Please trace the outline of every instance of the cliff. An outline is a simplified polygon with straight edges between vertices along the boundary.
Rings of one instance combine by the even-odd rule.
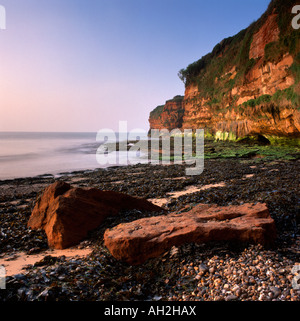
[[[165,128],[169,129],[178,128],[204,128],[206,135],[212,135],[218,139],[236,139],[246,135],[261,134],[267,137],[300,137],[300,105],[299,101],[300,87],[300,31],[292,29],[291,22],[294,17],[291,13],[292,7],[296,4],[296,0],[273,0],[262,17],[234,36],[225,39],[215,46],[213,51],[179,72],[179,78],[185,82],[185,95],[180,103],[168,102],[163,106],[158,107],[149,115],[150,128]]]
[[[176,128],[182,128],[183,116],[184,112],[183,101],[184,97],[177,95],[173,99],[166,101],[165,105],[157,106],[150,114],[149,121],[151,129],[160,129],[165,128],[169,130]]]

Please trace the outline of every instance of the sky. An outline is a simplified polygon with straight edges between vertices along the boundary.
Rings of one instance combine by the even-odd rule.
[[[270,0],[82,0],[0,0],[6,12],[6,30],[0,30],[0,131],[95,132],[106,127],[118,131],[119,121],[127,121],[129,130],[140,128],[147,131],[149,127],[148,120],[150,111],[177,95],[184,95],[184,85],[178,77],[178,71],[211,51],[215,45],[225,38],[234,35],[260,17],[267,8]]]

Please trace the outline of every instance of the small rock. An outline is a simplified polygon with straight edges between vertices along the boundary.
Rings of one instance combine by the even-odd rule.
[[[173,246],[170,251],[170,256],[171,258],[177,255],[178,255],[178,253],[179,251],[177,247]]]
[[[236,285],[232,288],[232,292],[235,292],[241,289],[240,288],[238,285]]]
[[[42,259],[34,264],[35,267],[43,266],[47,266],[55,264],[58,260],[58,258],[56,257],[50,256],[52,255],[48,255],[46,256]]]
[[[27,253],[29,254],[27,255],[30,255],[38,253],[42,251],[43,250],[39,247],[36,247],[29,249]]]
[[[209,271],[212,275],[215,271],[215,268],[213,267],[209,269]]]
[[[205,264],[201,263],[198,268],[199,268],[199,274],[202,273],[200,274],[205,274],[208,270],[208,268]]]
[[[239,289],[238,290],[234,292],[236,296],[240,297],[242,293],[242,291],[243,290]]]
[[[273,294],[273,297],[276,298],[281,294],[281,291],[278,287],[272,286],[271,285],[270,290]]]

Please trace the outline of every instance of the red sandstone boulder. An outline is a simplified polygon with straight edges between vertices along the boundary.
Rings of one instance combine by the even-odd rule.
[[[128,195],[111,191],[102,191],[95,188],[74,188],[63,182],[59,181],[46,188],[43,194],[36,203],[27,225],[32,229],[44,229],[47,235],[49,247],[59,249],[63,249],[78,243],[86,237],[88,232],[96,228],[103,222],[106,217],[118,215],[121,210],[137,209],[143,211],[161,211],[162,209],[145,200],[132,197]]]
[[[257,203],[259,204],[246,204],[238,206],[233,206],[221,207],[214,205],[199,204],[190,211],[181,213],[172,213],[165,216],[159,216],[141,219],[128,223],[119,225],[110,230],[106,230],[104,236],[105,245],[116,259],[121,260],[133,265],[142,263],[149,258],[157,257],[173,246],[177,246],[189,242],[201,243],[211,241],[232,241],[266,244],[271,243],[275,240],[276,234],[275,225],[265,204]]]

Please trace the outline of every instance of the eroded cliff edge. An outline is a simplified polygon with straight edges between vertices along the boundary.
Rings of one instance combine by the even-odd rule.
[[[152,111],[149,118],[150,128],[160,129],[164,128],[171,129],[175,128],[190,129],[204,128],[206,136],[213,136],[218,139],[236,139],[247,135],[262,134],[270,139],[293,138],[299,141],[300,133],[300,31],[292,28],[291,22],[294,16],[291,12],[292,8],[296,4],[296,0],[273,0],[262,17],[234,36],[225,39],[215,46],[213,51],[179,72],[179,76],[185,83],[185,97],[177,96]]]

